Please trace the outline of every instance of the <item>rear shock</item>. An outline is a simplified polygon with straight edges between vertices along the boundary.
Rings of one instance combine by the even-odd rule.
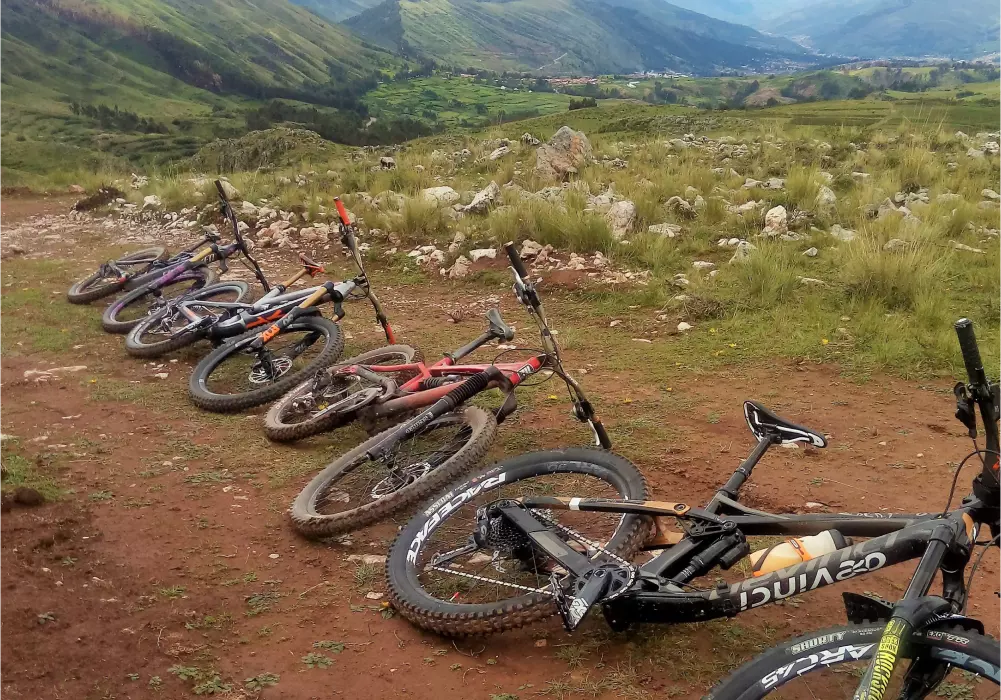
[[[458,375],[447,375],[449,376],[435,377],[430,377],[422,381],[419,387],[421,390],[425,390],[444,386],[455,383],[461,379]]]

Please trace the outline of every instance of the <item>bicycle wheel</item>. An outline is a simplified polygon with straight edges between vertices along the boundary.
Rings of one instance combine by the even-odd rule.
[[[431,422],[415,435],[399,443],[384,459],[372,460],[365,453],[378,445],[397,427],[391,428],[363,443],[331,463],[304,488],[290,508],[290,516],[294,527],[305,536],[313,538],[328,536],[359,528],[377,521],[418,500],[476,465],[485,454],[495,437],[497,425],[493,415],[477,407],[465,406],[446,414]]]
[[[421,360],[420,351],[407,345],[391,345],[355,356],[315,375],[292,389],[272,405],[265,417],[264,435],[275,442],[286,442],[300,439],[333,429],[353,420],[359,408],[373,397],[382,394],[381,383],[356,375],[340,377],[332,375],[338,367],[357,365],[391,365],[410,364]],[[411,371],[379,375],[401,384],[413,376]]]
[[[535,555],[531,546],[510,540],[496,549],[477,549],[451,559],[445,567],[434,564],[436,557],[470,545],[475,528],[477,509],[491,502],[533,495],[560,495],[569,497],[647,499],[647,487],[641,474],[631,463],[616,454],[591,449],[573,448],[522,455],[502,462],[458,485],[418,512],[402,530],[390,550],[387,565],[387,580],[390,600],[399,613],[419,627],[450,636],[482,635],[520,627],[557,613],[550,591],[551,561]],[[574,530],[591,543],[584,545],[590,557],[600,554],[593,543],[627,560],[647,538],[650,519],[641,516],[594,512],[545,510],[540,514]]]
[[[156,281],[140,287],[124,295],[108,306],[102,317],[102,326],[107,333],[126,334],[145,317],[160,310],[167,300],[178,298],[186,294],[192,293],[214,283],[219,276],[216,272],[206,267],[198,267],[183,273],[166,285],[160,286]]]
[[[205,336],[205,328],[192,331],[192,323],[178,308],[176,304],[171,303],[141,320],[127,335],[125,341],[126,351],[133,356],[143,358],[154,358],[194,343]],[[232,281],[211,285],[186,296],[185,301],[208,301],[234,303],[239,302],[249,293],[249,285],[242,281]],[[189,308],[196,313],[210,314],[221,313],[221,310],[193,305]]]
[[[67,293],[67,301],[74,304],[85,304],[105,297],[115,293],[126,287],[130,280],[122,280],[119,272],[112,268],[111,264],[103,264],[97,271],[71,285]],[[113,262],[119,269],[129,273],[136,273],[158,261],[166,259],[166,249],[162,247],[152,247],[125,255]]]
[[[852,697],[880,640],[886,621],[868,624],[843,626],[815,632],[784,642],[745,664],[709,692],[708,700],[756,700],[760,698],[822,698],[832,700]],[[927,698],[926,677],[907,679],[909,668],[918,660],[926,670],[934,666],[948,674],[951,669],[958,669],[990,682],[973,684],[956,674],[949,676],[954,686],[965,685],[968,689],[956,688],[956,694],[947,697],[980,698],[997,698],[1001,659],[1001,648],[996,640],[973,631],[960,628],[947,619],[912,635],[896,668],[884,698]],[[929,687],[935,687],[944,680],[942,675]]]
[[[336,361],[343,348],[343,338],[340,327],[336,323],[317,314],[298,318],[265,345],[262,353],[248,349],[249,343],[262,332],[263,328],[254,330],[224,343],[203,358],[195,368],[189,383],[189,392],[194,403],[202,409],[217,412],[234,412],[257,406],[275,400],[295,385]]]

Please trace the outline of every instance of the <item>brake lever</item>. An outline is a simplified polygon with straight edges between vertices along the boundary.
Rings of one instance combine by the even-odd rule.
[[[974,439],[977,437],[977,432],[975,410],[975,401],[973,396],[969,392],[967,386],[961,382],[954,385],[953,392],[956,398],[956,409],[955,416],[968,430],[970,437]]]

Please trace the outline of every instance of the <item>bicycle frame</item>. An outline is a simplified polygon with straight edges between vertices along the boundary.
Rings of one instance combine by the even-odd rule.
[[[457,365],[453,356],[448,355],[431,366],[421,363],[398,365],[351,366],[338,371],[348,374],[358,373],[359,369],[376,374],[386,374],[410,371],[418,374],[400,386],[398,391],[371,407],[368,411],[371,417],[382,417],[429,406],[455,389],[457,381],[422,390],[421,386],[427,379],[451,376],[468,377],[482,373],[492,366],[504,376],[507,391],[512,390],[526,379],[549,365],[547,355],[535,356],[522,361],[508,363]],[[499,383],[495,380],[486,386],[493,389]],[[508,415],[509,411],[498,415],[499,422]]]

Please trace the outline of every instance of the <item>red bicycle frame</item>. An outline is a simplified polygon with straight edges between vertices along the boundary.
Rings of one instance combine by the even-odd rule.
[[[457,387],[458,382],[453,382],[425,389],[419,388],[427,379],[451,375],[468,376],[478,374],[493,366],[502,372],[512,388],[520,384],[526,378],[536,373],[546,365],[547,355],[540,355],[516,362],[488,364],[465,364],[457,365],[451,356],[447,356],[430,366],[422,362],[397,365],[364,365],[366,370],[379,374],[393,374],[403,372],[417,372],[416,376],[403,383],[398,389],[405,394],[371,407],[373,417],[388,415],[428,407]],[[340,368],[339,373],[354,374],[357,366]]]

